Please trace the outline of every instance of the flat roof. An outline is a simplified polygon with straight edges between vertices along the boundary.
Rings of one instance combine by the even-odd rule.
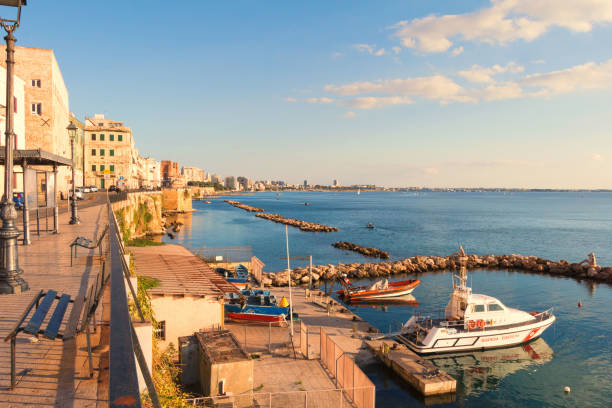
[[[238,289],[227,281],[203,261],[182,246],[173,244],[168,244],[160,246],[138,247],[129,247],[135,258],[134,268],[137,275],[142,275],[158,279],[160,282],[159,286],[147,290],[152,295],[214,296],[221,298],[227,293],[239,293]]]
[[[33,149],[29,150],[14,150],[14,159],[17,163],[15,164],[20,164],[19,161],[26,159],[28,165],[49,165],[68,166],[72,166],[72,160],[40,149]],[[4,164],[5,156],[4,148],[0,148],[0,164]]]
[[[250,357],[240,345],[232,333],[228,330],[212,330],[214,331],[198,332],[194,333],[203,352],[206,358],[211,364],[216,364],[240,361],[249,361]]]

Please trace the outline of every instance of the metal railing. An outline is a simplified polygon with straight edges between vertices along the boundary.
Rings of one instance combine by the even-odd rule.
[[[137,361],[148,390],[151,401],[154,407],[161,407],[151,376],[131,320],[125,284],[127,282],[139,315],[141,322],[145,321],[136,293],[129,279],[129,267],[125,260],[125,250],[117,223],[109,199],[107,203],[108,212],[110,249],[109,253],[111,282],[110,287],[110,341],[109,364],[109,402],[111,407],[122,407],[127,406],[140,407],[141,403],[136,365]]]

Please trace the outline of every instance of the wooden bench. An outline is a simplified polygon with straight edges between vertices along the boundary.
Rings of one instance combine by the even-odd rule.
[[[86,297],[80,296],[73,298],[69,295],[64,293],[60,295],[56,290],[40,290],[33,298],[17,322],[3,341],[11,341],[11,391],[16,387],[16,338],[20,331],[37,337],[41,336],[51,340],[61,339],[65,341],[74,338],[77,334],[86,330],[89,365],[89,377],[93,376],[90,332],[89,327],[92,319],[95,328],[95,312],[101,296],[104,286],[108,281],[110,275],[106,270],[105,263],[103,263],[102,269],[96,276],[96,281],[89,287]],[[60,333],[60,328],[63,322],[69,303],[74,304],[67,320],[64,331]],[[54,310],[44,329],[42,327],[47,316],[51,310]],[[34,311],[28,321],[28,316],[35,307]],[[82,315],[81,322],[79,327],[79,319]]]
[[[78,237],[73,240],[70,244],[71,268],[73,265],[73,247],[74,249],[74,256],[76,259],[77,253],[77,248],[82,247],[88,249],[92,249],[99,248],[100,258],[102,255],[102,245],[101,247],[102,240],[107,232],[109,227],[107,225],[98,239],[94,241],[83,237]]]

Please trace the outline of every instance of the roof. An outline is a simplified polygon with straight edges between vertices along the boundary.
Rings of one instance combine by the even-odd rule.
[[[139,247],[130,247],[130,251],[134,254],[135,260],[134,267],[136,274],[155,278],[160,281],[159,286],[149,289],[148,293],[152,295],[214,296],[221,298],[227,293],[238,293],[238,289],[227,281],[204,262],[181,245],[168,244],[161,246]]]
[[[26,158],[28,165],[49,165],[68,166],[72,166],[72,160],[67,158],[44,151],[40,149],[34,149],[30,150],[14,150],[14,161],[18,162]],[[5,154],[4,147],[0,151],[0,164],[4,164]]]
[[[197,339],[201,349],[209,363],[213,364],[226,363],[240,361],[250,361],[249,356],[241,346],[233,335],[229,330],[216,330],[212,331],[200,332],[194,333]]]
[[[487,295],[481,294],[472,294],[470,298],[470,301],[474,303],[488,303],[497,302],[502,303],[499,300],[493,297]]]

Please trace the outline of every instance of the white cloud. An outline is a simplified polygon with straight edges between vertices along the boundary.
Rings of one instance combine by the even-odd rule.
[[[341,101],[339,104],[342,106],[353,107],[361,109],[373,109],[391,105],[408,104],[414,103],[414,101],[407,97],[396,96],[390,97],[373,97],[361,97],[349,100]]]
[[[591,62],[565,69],[546,73],[540,73],[527,76],[520,82],[522,86],[537,88],[532,94],[532,96],[546,96],[550,95],[570,92],[585,89],[599,89],[612,88],[612,58],[599,64]]]
[[[333,99],[327,97],[323,97],[319,98],[314,97],[312,98],[307,99],[307,103],[314,104],[318,103],[323,104],[329,104],[333,102]]]
[[[455,48],[451,51],[451,55],[454,57],[459,55],[464,52],[464,47],[462,46],[460,46]]]
[[[575,32],[588,32],[592,30],[593,25],[612,22],[612,2],[607,0],[491,0],[490,6],[476,11],[462,14],[437,16],[433,15],[408,21],[402,21],[393,26],[395,33],[405,47],[428,53],[448,51],[453,45],[453,40],[458,39],[475,42],[503,45],[518,40],[532,41],[555,26],[562,27]]]
[[[346,112],[343,116],[345,118],[353,118],[357,115],[353,112],[351,111]]]
[[[297,102],[297,99],[296,99],[292,97],[288,97],[283,100],[286,102],[292,103]]]
[[[597,153],[593,153],[591,156],[592,160],[598,161],[602,161],[603,160],[603,156],[601,154]]]
[[[513,82],[505,82],[503,83],[498,83],[489,85],[477,93],[480,99],[487,101],[499,100],[508,99],[514,99],[519,98],[523,96],[523,92],[521,88],[517,83]]]
[[[361,44],[356,44],[352,47],[361,52],[366,52],[371,55],[380,56],[386,55],[386,52],[384,48],[378,49],[377,51],[376,46],[377,45]]]
[[[482,67],[478,65],[474,65],[468,70],[459,71],[458,74],[471,82],[482,83],[491,83],[495,81],[493,77],[494,75],[506,73],[520,73],[524,71],[524,67],[513,62],[509,62],[506,66],[495,65],[488,68]]]
[[[441,75],[434,76],[387,80],[380,80],[373,82],[357,82],[341,85],[328,85],[324,87],[325,90],[340,96],[351,96],[369,94],[385,94],[409,96],[419,96],[427,99],[438,100],[442,102],[460,101],[465,102],[472,101],[472,99],[462,87],[449,78]]]

